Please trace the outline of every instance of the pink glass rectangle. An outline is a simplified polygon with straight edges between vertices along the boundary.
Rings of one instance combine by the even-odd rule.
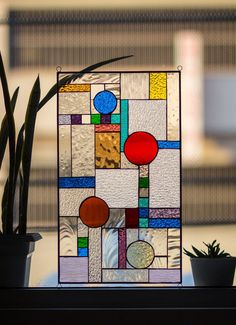
[[[122,229],[124,228],[120,229],[119,228],[118,237],[119,235],[118,239],[119,251],[118,249],[119,259],[119,268],[121,269],[125,269],[126,267],[126,229]]]
[[[176,283],[180,282],[180,273],[181,275],[180,269],[174,269],[176,270],[168,269],[150,269],[149,272],[149,281],[152,283],[168,283],[168,282],[172,283]]]
[[[152,218],[180,218],[180,209],[178,208],[157,208],[155,209],[149,209],[149,217]]]

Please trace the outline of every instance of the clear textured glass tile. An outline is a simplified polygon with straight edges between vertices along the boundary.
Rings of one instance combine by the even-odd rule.
[[[90,92],[66,93],[68,92],[64,93],[60,93],[59,96],[59,113],[62,114],[89,114],[90,112]]]
[[[77,244],[76,246],[77,240],[77,218],[75,217],[61,217],[60,220],[60,256],[77,256]]]
[[[74,83],[78,83],[81,84],[86,83],[91,84],[102,83],[106,84],[113,83],[119,83],[120,81],[120,74],[118,73],[112,73],[108,72],[106,73],[102,73],[96,72],[98,73],[87,73],[85,74],[80,78],[74,81]]]
[[[60,177],[64,177],[71,176],[71,129],[70,125],[60,125],[59,128],[59,175]]]
[[[180,208],[180,151],[171,149],[163,149],[159,150],[158,154],[154,161],[150,165],[149,175],[150,183],[150,208]]]
[[[71,188],[65,189],[63,188],[59,189],[59,215],[62,216],[79,216],[79,207],[83,200],[90,196],[94,196],[94,189],[78,188]]]
[[[168,267],[171,268],[180,268],[180,229],[168,229]]]
[[[129,133],[137,132],[141,130],[141,131],[149,133],[159,140],[166,140],[166,101],[162,100],[153,100],[149,101],[139,100],[129,100]]]
[[[104,228],[118,228],[125,227],[125,209],[110,209],[110,214],[109,218],[107,222],[104,226]]]
[[[101,282],[101,275],[102,277],[101,270],[101,262],[102,258],[101,245],[102,245],[101,238],[101,229],[100,227],[98,228],[89,228],[89,282]]]
[[[121,99],[149,99],[149,74],[147,73],[122,73],[121,76]]]
[[[102,229],[102,267],[105,268],[118,268],[118,229]]]
[[[94,152],[94,125],[73,125],[72,128],[72,176],[76,177],[77,176],[95,176],[95,168],[94,161],[95,163]]]
[[[103,270],[102,277],[103,275],[103,281],[106,282],[117,283],[121,282],[126,283],[142,283],[148,282],[148,270],[146,269],[140,270],[136,270],[132,269],[126,270],[118,269],[120,270],[109,270],[105,269],[107,270]]]
[[[146,241],[151,244],[154,249],[155,255],[155,256],[162,255],[167,255],[167,229],[160,229],[146,228],[143,228],[139,229],[139,239],[142,240]]]
[[[168,140],[173,140],[177,141],[180,139],[179,120],[179,86],[178,88],[179,82],[179,73],[168,73],[167,76],[167,80],[168,102],[168,106],[167,127],[167,136]]]

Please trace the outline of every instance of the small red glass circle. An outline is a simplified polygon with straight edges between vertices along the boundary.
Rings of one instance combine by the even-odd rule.
[[[139,131],[141,132],[136,132],[131,134],[127,139],[124,146],[124,151],[127,158],[130,162],[136,165],[143,165],[150,164],[155,158],[158,152],[158,145],[156,139],[150,134],[146,132],[143,132]]]

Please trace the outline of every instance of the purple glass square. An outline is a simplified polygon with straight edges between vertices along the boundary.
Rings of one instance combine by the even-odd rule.
[[[80,115],[71,115],[72,122],[73,126],[75,124],[82,124],[82,116]]]
[[[102,115],[101,116],[101,124],[110,124],[111,122],[111,115],[109,114],[104,114]]]

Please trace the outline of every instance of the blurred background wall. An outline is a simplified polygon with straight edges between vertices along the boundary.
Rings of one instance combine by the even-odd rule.
[[[0,0],[0,47],[6,64],[11,92],[20,84],[20,95],[16,115],[19,127],[23,121],[24,112],[32,85],[39,72],[43,94],[56,82],[56,69],[59,65],[63,71],[75,71],[97,62],[114,57],[132,54],[132,58],[105,67],[101,70],[137,70],[182,69],[182,125],[183,147],[183,224],[204,224],[235,223],[236,219],[236,51],[236,2],[224,0],[220,1],[185,1],[167,0],[158,2],[149,0],[144,1],[88,1],[84,2],[70,1],[63,2],[42,0],[38,3],[27,1]],[[56,157],[56,97],[38,115],[34,149],[29,208],[30,226],[35,229],[53,229],[57,226]]]

